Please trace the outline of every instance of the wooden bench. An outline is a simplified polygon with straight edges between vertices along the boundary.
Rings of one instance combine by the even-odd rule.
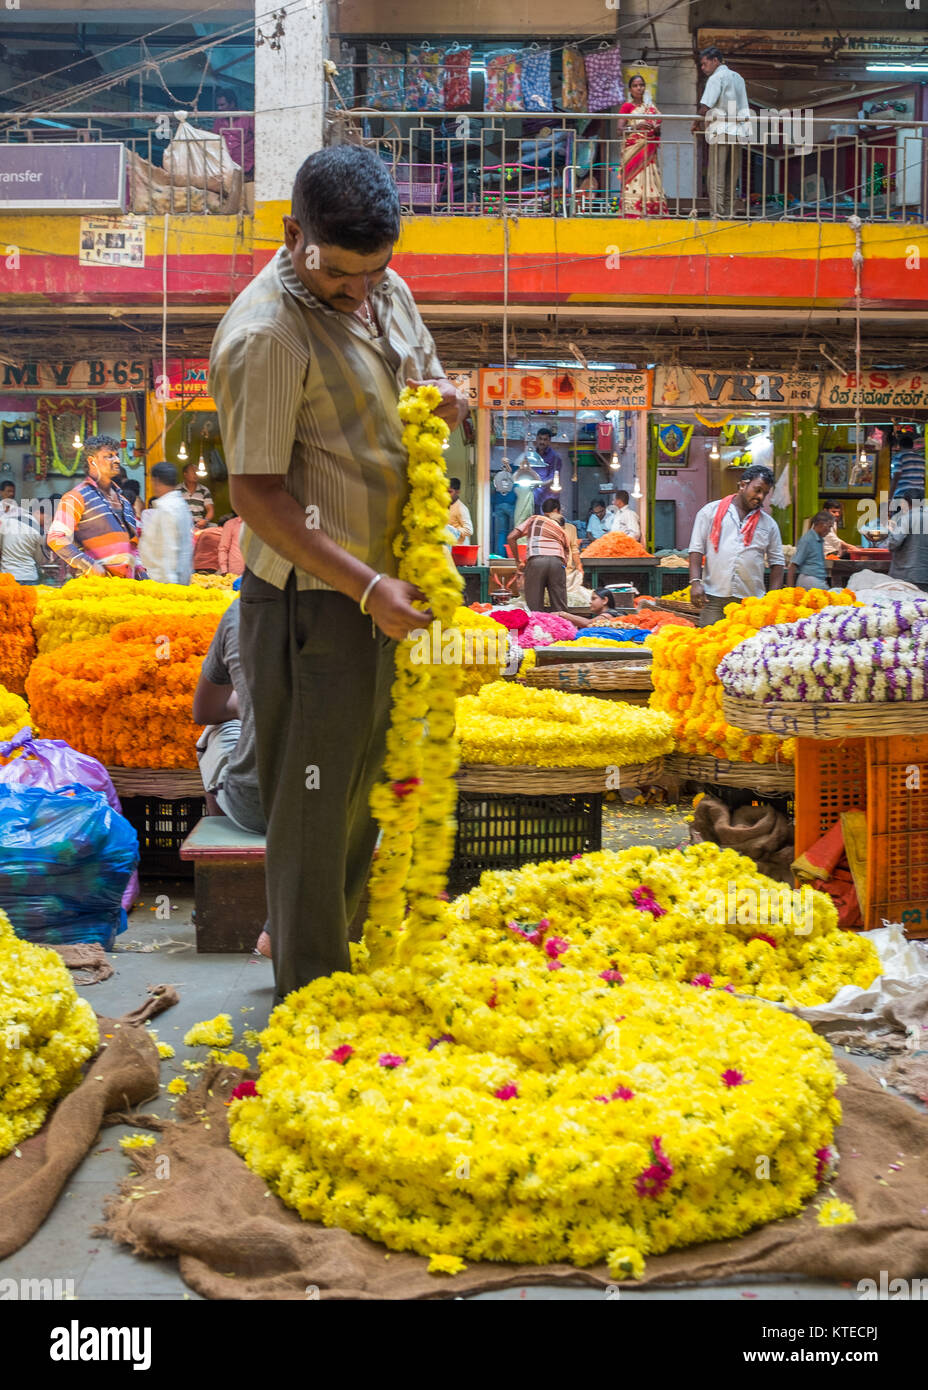
[[[193,861],[195,874],[196,952],[232,953],[252,952],[267,918],[265,883],[265,836],[243,831],[227,817],[218,815],[203,817],[186,838],[180,849],[180,859]]]

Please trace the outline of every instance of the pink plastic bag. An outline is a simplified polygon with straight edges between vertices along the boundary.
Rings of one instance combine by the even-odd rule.
[[[112,809],[121,814],[122,808],[111,779],[104,766],[97,759],[79,752],[62,740],[34,739],[30,728],[21,729],[9,742],[0,743],[0,757],[8,757],[19,749],[23,754],[0,768],[0,782],[11,786],[36,787],[52,792],[76,784],[103,795]],[[128,913],[140,895],[137,867],[132,873],[122,896],[121,905]]]

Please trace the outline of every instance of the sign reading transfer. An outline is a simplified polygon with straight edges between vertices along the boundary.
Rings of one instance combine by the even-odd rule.
[[[83,143],[44,143],[0,143],[0,211],[85,212],[123,212],[126,200],[125,146],[111,142]]]

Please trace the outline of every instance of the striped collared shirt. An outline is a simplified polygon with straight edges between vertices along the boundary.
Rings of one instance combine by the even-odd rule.
[[[109,574],[133,578],[139,565],[137,550],[138,526],[131,503],[113,482],[108,497],[104,495],[95,481],[88,476],[78,486],[63,495],[47,535],[47,544],[78,574],[86,573],[95,563],[103,566]]]
[[[217,407],[229,474],[285,474],[287,491],[307,510],[307,525],[317,526],[350,554],[389,576],[397,572],[391,543],[399,529],[407,492],[407,457],[396,403],[407,378],[426,379],[444,376],[432,338],[424,326],[406,283],[390,269],[369,296],[383,335],[374,341],[356,317],[338,312],[315,298],[298,280],[284,247],[235,301],[217,328],[210,359],[209,388]],[[261,579],[283,589],[293,566],[243,525],[240,542],[246,566]],[[331,587],[305,570],[296,568],[298,589],[327,589]]]
[[[553,556],[561,559],[567,564],[570,559],[570,551],[569,542],[563,526],[546,515],[532,515],[516,529],[516,534],[527,538],[527,559],[542,556]]]

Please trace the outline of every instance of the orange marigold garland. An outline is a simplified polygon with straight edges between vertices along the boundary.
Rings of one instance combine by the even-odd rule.
[[[218,624],[219,613],[215,617],[138,619],[118,625],[108,636],[72,643],[36,658],[26,685],[31,708],[46,737],[61,737],[80,751],[98,758],[105,764],[130,767],[197,768],[195,745],[198,730],[192,719],[192,701],[203,660]]]
[[[19,695],[24,694],[25,680],[36,653],[36,646],[32,623],[36,608],[36,592],[34,588],[20,585],[9,574],[0,574],[0,683],[9,691]]]

